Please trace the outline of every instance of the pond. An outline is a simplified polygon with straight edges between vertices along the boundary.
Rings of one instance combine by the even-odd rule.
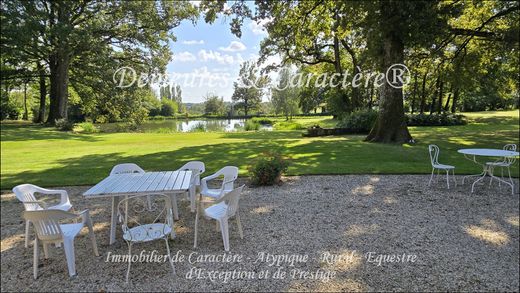
[[[192,120],[186,119],[183,120],[179,119],[169,119],[165,120],[149,120],[140,125],[138,131],[145,132],[223,132],[244,131],[244,126],[247,119],[196,119]],[[122,123],[109,123],[100,125],[101,131],[106,132],[120,132],[120,130]],[[273,129],[272,125],[260,125],[260,130],[265,130],[270,131]]]

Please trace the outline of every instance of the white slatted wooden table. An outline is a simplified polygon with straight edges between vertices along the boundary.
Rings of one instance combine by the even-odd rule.
[[[150,195],[153,194],[166,194],[170,196],[172,204],[174,218],[178,221],[178,212],[176,194],[187,192],[189,188],[191,176],[191,171],[165,171],[159,172],[134,173],[111,175],[106,178],[82,194],[87,198],[112,197],[112,202],[110,236],[110,245],[115,242],[115,236],[117,221],[117,206],[119,202],[120,196]],[[173,227],[171,237],[175,235]]]

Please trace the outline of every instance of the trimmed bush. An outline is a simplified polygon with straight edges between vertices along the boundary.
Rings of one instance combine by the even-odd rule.
[[[347,115],[338,123],[337,127],[346,129],[348,131],[354,133],[369,133],[374,124],[377,118],[377,112],[373,110],[360,110]]]
[[[83,122],[81,123],[77,123],[74,128],[74,131],[84,133],[95,133],[99,132],[99,128],[94,125],[93,123],[89,122]]]
[[[66,119],[58,119],[56,120],[55,121],[55,126],[58,130],[63,131],[69,131],[73,130],[74,124]]]
[[[246,120],[245,124],[244,125],[244,130],[247,131],[256,131],[260,129],[260,123],[256,121],[252,120]]]
[[[446,126],[463,125],[467,124],[467,122],[464,115],[458,114],[443,113],[441,114],[433,114],[431,115],[422,113],[424,114],[407,114],[406,116],[407,126]]]
[[[252,184],[261,186],[262,185],[271,185],[280,183],[282,174],[287,171],[289,165],[289,161],[281,156],[281,154],[273,152],[267,152],[258,157],[253,164],[249,169],[249,173]]]
[[[273,125],[274,123],[274,121],[270,119],[263,117],[255,117],[251,119],[251,120],[258,123],[262,125]]]

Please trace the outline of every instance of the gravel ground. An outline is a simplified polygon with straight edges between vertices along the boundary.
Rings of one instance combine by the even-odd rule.
[[[77,276],[69,279],[62,249],[51,247],[51,259],[40,260],[39,279],[32,279],[32,247],[24,248],[24,225],[21,219],[22,205],[9,193],[1,195],[1,291],[280,291],[519,291],[519,195],[503,187],[482,185],[471,195],[470,184],[460,185],[448,191],[442,181],[431,188],[427,186],[428,177],[415,175],[306,176],[285,178],[283,186],[246,188],[240,203],[245,238],[240,240],[235,222],[230,221],[231,262],[213,262],[224,253],[221,237],[212,221],[201,221],[199,249],[193,249],[193,234],[194,214],[189,213],[188,200],[179,200],[180,219],[176,224],[177,238],[170,241],[173,254],[180,256],[175,260],[176,275],[172,276],[169,264],[162,262],[137,262],[132,265],[131,282],[125,283],[126,264],[107,261],[108,255],[125,254],[127,249],[118,229],[116,245],[108,246],[110,199],[84,199],[80,194],[89,187],[66,187],[77,212],[89,207],[94,223],[101,257],[94,256],[85,230],[75,241]],[[165,253],[164,241],[135,245],[133,253]]]

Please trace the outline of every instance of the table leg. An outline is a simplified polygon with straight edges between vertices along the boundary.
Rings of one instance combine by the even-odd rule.
[[[485,178],[487,173],[488,173],[488,169],[484,166],[484,169],[482,173],[481,172],[481,177],[474,181],[474,183],[472,185],[471,193],[475,192],[474,191],[474,185],[478,182],[484,179]],[[469,175],[472,176],[476,176],[474,175]]]
[[[179,215],[178,211],[177,198],[176,193],[173,193],[171,196],[171,200],[173,212],[173,215],[175,220],[179,220]]]
[[[117,226],[117,209],[119,201],[119,196],[113,196],[112,199],[111,221],[110,232],[109,241],[109,245],[111,245],[115,242],[115,238]]]
[[[494,176],[491,172],[490,174],[490,177],[493,179],[495,179],[499,181],[499,183],[502,182],[510,186],[511,186],[512,194],[514,194],[514,185],[511,179],[511,182],[503,180],[501,177]]]
[[[170,213],[171,219],[170,217],[171,226],[171,230],[170,237],[172,240],[175,239],[176,236],[174,226],[174,222],[176,207],[176,196],[175,194],[171,194],[170,196],[170,200],[169,204],[170,204],[169,208],[172,210],[173,210],[174,215],[171,215]],[[175,208],[172,207],[175,206]]]

